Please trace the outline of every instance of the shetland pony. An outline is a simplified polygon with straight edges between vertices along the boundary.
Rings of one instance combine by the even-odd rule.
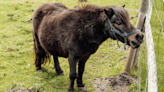
[[[105,6],[87,5],[82,7],[78,7],[73,9],[68,9],[64,4],[58,3],[53,4],[47,3],[49,4],[44,4],[37,8],[34,13],[33,18],[33,28],[34,46],[36,58],[35,62],[37,71],[41,71],[41,63],[46,60],[50,59],[50,55],[53,55],[55,66],[56,71],[60,76],[64,73],[59,64],[58,57],[63,57],[68,58],[70,73],[69,72],[70,83],[68,91],[70,92],[74,92],[74,80],[77,79],[76,83],[79,89],[83,91],[87,91],[83,83],[82,77],[84,70],[85,64],[90,55],[96,52],[100,44],[107,39],[110,38],[114,40],[118,40],[134,48],[138,48],[143,41],[143,34],[133,26],[130,22],[128,11],[123,7],[113,5]],[[76,67],[78,63],[78,73],[76,73]]]

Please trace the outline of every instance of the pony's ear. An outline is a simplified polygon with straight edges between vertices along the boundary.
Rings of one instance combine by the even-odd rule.
[[[106,14],[109,18],[110,19],[114,14],[114,10],[111,8],[107,9],[104,9],[104,10]]]
[[[121,6],[124,8],[125,6],[126,5]]]

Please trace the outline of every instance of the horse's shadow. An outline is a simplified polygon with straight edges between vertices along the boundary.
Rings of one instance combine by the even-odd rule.
[[[42,77],[44,79],[52,79],[59,76],[61,75],[57,75],[59,74],[53,69],[54,70],[50,70],[46,68],[42,67],[42,70],[41,75],[44,75],[39,77]]]
[[[68,78],[66,83],[65,79],[61,78],[63,79],[55,81],[57,82],[58,85],[59,83],[58,87],[57,85],[55,87],[55,83],[52,82],[52,83],[49,81],[52,80],[58,77],[63,77],[66,75],[58,75],[58,74],[54,69],[52,70],[47,69],[49,68],[42,67],[42,73],[41,71],[37,77],[43,78],[42,79],[42,81],[44,81],[48,83],[53,84],[54,84],[52,87],[57,90],[59,90],[59,91],[64,89],[67,90],[68,90],[68,86],[69,83]],[[79,89],[75,87],[75,91],[77,92],[81,92],[82,91],[78,90]],[[65,87],[66,85],[67,87]],[[60,85],[60,88],[59,86]]]

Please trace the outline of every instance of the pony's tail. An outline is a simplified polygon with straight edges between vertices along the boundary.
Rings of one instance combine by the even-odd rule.
[[[34,45],[33,49],[34,53],[34,57],[35,61],[34,65],[36,66],[37,61],[38,63],[37,58],[38,54],[39,55],[41,59],[41,64],[46,64],[48,61],[50,64],[51,60],[51,55],[48,53],[42,48],[37,40],[37,39],[35,39],[36,38],[38,37],[35,37],[35,36],[34,34]]]
[[[33,19],[32,17],[33,25],[33,32],[34,46],[35,65],[36,65],[37,60],[37,56],[38,54],[40,58],[41,56],[41,64],[45,63],[49,61],[49,62],[51,61],[49,53],[48,53],[41,47],[38,37],[38,30],[43,18],[45,17],[43,16],[45,16],[53,11],[53,8],[51,8],[55,6],[52,4],[47,4],[49,3],[45,4],[44,4],[38,7],[34,12]]]

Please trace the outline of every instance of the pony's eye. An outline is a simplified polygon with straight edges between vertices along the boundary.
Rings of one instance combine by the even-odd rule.
[[[116,22],[117,25],[121,25],[123,23],[120,22]]]

